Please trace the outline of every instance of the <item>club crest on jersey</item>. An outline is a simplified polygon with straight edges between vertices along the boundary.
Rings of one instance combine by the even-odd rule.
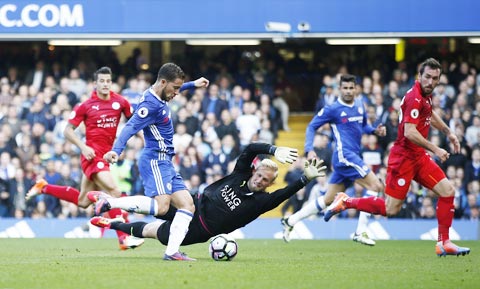
[[[105,166],[106,165],[102,162],[98,162],[97,164],[97,168],[99,169],[103,169]]]
[[[112,103],[112,107],[114,110],[118,110],[120,108],[120,104],[118,102],[114,102]]]
[[[363,108],[361,107],[358,108],[358,113],[361,114],[365,113],[364,112]]]
[[[140,116],[138,117],[145,118],[148,114],[149,112],[147,108],[145,107],[143,107],[139,109],[137,113]]]
[[[405,186],[406,182],[404,178],[400,178],[399,180],[398,178],[397,184],[400,186]]]
[[[419,115],[419,110],[417,109],[413,109],[410,114],[413,119],[417,119]]]

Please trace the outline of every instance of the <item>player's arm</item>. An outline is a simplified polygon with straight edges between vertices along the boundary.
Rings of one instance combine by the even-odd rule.
[[[422,147],[432,152],[437,156],[440,158],[441,162],[443,162],[447,160],[449,156],[448,152],[441,148],[435,145],[423,137],[417,129],[416,124],[412,123],[405,122],[404,125],[404,136],[413,143]]]
[[[456,135],[450,129],[447,125],[435,111],[432,111],[432,114],[431,125],[443,133],[447,136],[454,147],[454,152],[459,154],[460,150],[460,144],[458,139]]]
[[[275,191],[269,194],[264,195],[266,199],[262,200],[264,201],[263,212],[266,212],[277,207],[286,200],[295,194],[301,189],[306,186],[309,182],[320,176],[325,176],[326,168],[323,160],[314,158],[305,162],[304,167],[304,172],[302,176],[296,181],[289,185],[281,189]]]
[[[307,155],[307,159],[311,159],[317,157],[313,147],[313,142],[315,134],[318,129],[325,124],[330,122],[330,116],[329,118],[330,111],[329,107],[325,107],[319,111],[317,115],[315,115],[308,125],[306,131],[304,150],[305,154]]]
[[[193,81],[187,82],[182,85],[179,90],[180,92],[182,91],[191,89],[196,88],[208,87],[209,83],[209,80],[203,77],[201,77]]]
[[[90,160],[94,158],[96,154],[95,153],[94,149],[86,145],[78,136],[75,132],[75,130],[77,127],[70,123],[68,123],[65,128],[64,131],[64,135],[66,139],[75,145],[80,149],[83,156],[88,160]]]
[[[116,163],[120,154],[122,153],[125,148],[128,141],[131,137],[150,124],[154,122],[156,113],[152,112],[149,112],[148,108],[144,106],[139,106],[138,110],[135,113],[128,121],[118,137],[115,142],[111,151],[107,152],[103,157],[107,162],[112,163]]]

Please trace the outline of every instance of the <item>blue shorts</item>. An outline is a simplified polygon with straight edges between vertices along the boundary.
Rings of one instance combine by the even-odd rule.
[[[331,175],[329,182],[331,184],[344,184],[346,188],[351,185],[354,181],[358,179],[363,179],[371,171],[369,167],[365,165],[362,159],[358,155],[351,156],[347,159],[343,159],[339,161],[334,155],[332,160],[333,164],[333,172]]]
[[[159,195],[170,195],[178,191],[187,189],[181,176],[176,171],[171,161],[167,160],[158,160],[147,158],[142,158],[141,156],[139,163],[139,168],[140,174],[143,180],[145,196],[152,197],[152,198]]]

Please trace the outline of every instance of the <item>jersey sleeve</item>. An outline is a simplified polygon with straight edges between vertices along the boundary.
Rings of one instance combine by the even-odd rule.
[[[413,93],[409,95],[408,95],[404,98],[403,111],[403,118],[406,123],[418,124],[420,120],[419,115],[420,117],[420,113],[422,106],[422,97]]]
[[[83,102],[82,104],[78,105],[75,107],[74,108],[70,115],[69,121],[68,122],[72,125],[76,127],[78,127],[82,121],[84,121],[86,114],[86,107]]]
[[[122,104],[123,109],[122,111],[126,118],[129,119],[130,119],[133,113],[133,110],[131,104],[130,105],[129,101],[122,97],[123,101],[123,106]]]
[[[269,144],[263,143],[251,143],[246,147],[240,155],[237,161],[235,166],[234,171],[239,172],[248,172],[252,170],[252,163],[255,157],[260,154],[273,154],[275,147]]]
[[[330,122],[331,118],[330,113],[331,115],[331,111],[330,107],[326,107],[322,109],[321,109],[312,119],[307,127],[306,132],[304,151],[307,153],[313,150],[313,142],[315,134],[318,129],[319,128],[325,124]]]

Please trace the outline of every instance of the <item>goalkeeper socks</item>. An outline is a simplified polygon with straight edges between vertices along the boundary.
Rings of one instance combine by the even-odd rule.
[[[438,231],[438,241],[444,241],[449,240],[449,228],[451,227],[454,215],[454,196],[450,197],[439,197],[438,199],[436,211],[437,211]]]
[[[288,223],[290,226],[294,226],[295,224],[301,220],[310,216],[316,214],[324,209],[326,206],[324,199],[324,196],[319,196],[316,200],[312,202],[308,202],[303,208],[292,215],[288,217]]]
[[[44,193],[53,196],[59,199],[67,201],[76,204],[74,205],[78,205],[78,200],[80,193],[78,190],[72,187],[68,186],[64,186],[52,185],[48,184],[43,188],[42,193]]]
[[[109,228],[119,231],[126,233],[126,234],[134,236],[134,237],[143,238],[143,231],[144,227],[148,224],[145,222],[138,222],[130,223],[112,222]]]
[[[107,212],[108,216],[112,219],[119,217],[122,217],[122,210],[117,208],[113,209],[111,209],[111,210]],[[116,233],[117,233],[117,237],[120,243],[121,242],[122,242],[125,237],[129,235],[124,232],[120,231],[117,230]]]
[[[179,252],[179,248],[185,237],[188,231],[189,225],[193,217],[193,213],[183,209],[178,209],[172,222],[170,228],[170,233],[168,242],[165,254],[169,256]]]
[[[154,198],[150,198],[145,196],[128,196],[130,197],[113,198],[109,198],[108,201],[112,209],[113,208],[119,208],[129,212],[133,212],[147,215],[151,215],[155,216],[158,212],[158,203]]]

